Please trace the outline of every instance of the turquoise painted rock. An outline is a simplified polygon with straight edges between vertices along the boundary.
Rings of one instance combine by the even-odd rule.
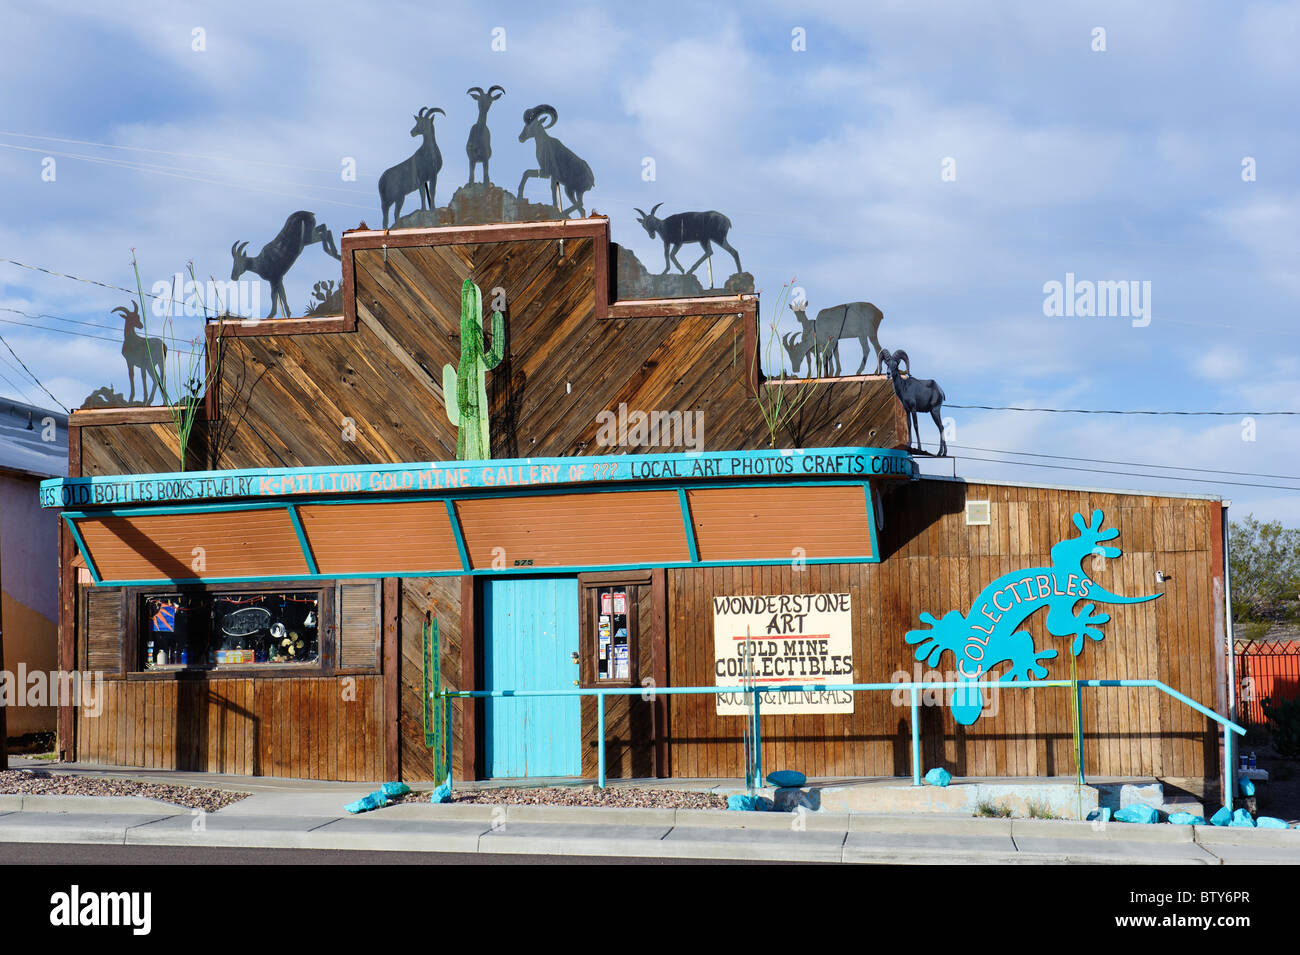
[[[1276,829],[1285,829],[1289,828],[1289,824],[1285,821],[1277,817],[1261,816],[1256,821],[1257,828]]]
[[[1214,813],[1210,819],[1210,823],[1215,826],[1228,826],[1232,819],[1232,813],[1224,806]]]
[[[943,787],[948,786],[952,778],[950,773],[945,769],[941,767],[936,767],[927,772],[924,777],[927,783],[934,786]]]
[[[1108,807],[1100,807],[1089,812],[1086,817],[1086,821],[1093,821],[1105,823],[1111,820],[1112,814],[1112,810]]]
[[[387,797],[392,798],[401,796],[407,794],[411,791],[407,784],[400,782],[385,782],[382,786],[380,791]]]
[[[436,804],[451,802],[451,786],[449,781],[441,784],[435,789],[431,795],[430,802]]]
[[[734,811],[767,811],[767,802],[763,797],[744,794],[735,794],[728,797],[727,809]]]
[[[375,791],[358,800],[348,804],[344,807],[347,812],[354,814],[381,808],[387,805],[387,798],[382,791]]]
[[[1239,787],[1243,796],[1254,796],[1256,792],[1256,788],[1253,780],[1247,777],[1242,777],[1239,781]]]
[[[771,773],[766,777],[768,782],[773,786],[779,788],[796,788],[804,786],[807,781],[805,774],[795,770],[779,770]]]
[[[1126,807],[1115,812],[1113,818],[1119,822],[1130,823],[1151,824],[1159,821],[1159,812],[1153,807],[1139,804]]]
[[[1256,822],[1245,808],[1234,811],[1229,827],[1256,828]]]
[[[1170,815],[1168,819],[1169,823],[1177,825],[1205,825],[1206,821],[1204,817],[1184,811],[1179,811]]]

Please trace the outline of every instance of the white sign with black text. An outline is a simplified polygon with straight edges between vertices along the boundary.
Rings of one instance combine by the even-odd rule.
[[[843,593],[758,596],[742,595],[713,597],[716,686],[743,687],[748,663],[754,684],[767,686],[816,684],[828,686],[853,683],[851,595]],[[760,694],[760,714],[851,713],[854,709],[854,693],[828,689],[811,691],[767,692]],[[718,693],[716,708],[717,715],[742,715],[748,711],[746,693]]]

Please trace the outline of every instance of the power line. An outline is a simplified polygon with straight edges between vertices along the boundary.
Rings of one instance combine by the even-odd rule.
[[[1047,458],[1056,460],[1083,461],[1137,467],[1203,473],[1278,479],[1292,481],[1300,481],[1300,476],[1271,474],[1214,469],[1198,468],[1186,466],[1175,466],[1093,458],[985,448],[951,444],[947,447],[991,453]]]
[[[1063,413],[1109,415],[1206,416],[1293,416],[1300,415],[1300,411],[1215,411],[1117,410],[1038,408],[1015,406],[998,406],[950,404],[945,402],[945,407],[965,409],[1012,411],[1024,412]]]
[[[0,257],[0,262],[11,264],[29,270],[44,273],[53,276],[59,277],[116,291],[124,292],[132,296],[137,295],[137,290],[113,285],[96,280],[86,278],[43,267],[31,265],[4,257]],[[151,293],[143,293],[146,297],[158,299],[162,299],[162,296]]]
[[[122,340],[120,336],[114,337],[52,327],[45,325],[0,318],[0,323],[9,324],[17,326],[35,328],[42,331],[111,342],[119,345]],[[56,316],[34,316],[20,310],[7,307],[0,307],[0,311],[12,312],[30,317],[47,317],[62,321],[75,321],[68,319],[61,319]],[[189,340],[180,338],[174,336],[153,336],[163,338],[167,341],[188,343]],[[185,354],[195,354],[192,350],[173,348],[169,351]],[[109,326],[97,325],[93,323],[77,323],[108,330],[114,330]]]
[[[7,340],[0,336],[0,340],[18,362],[24,370],[41,389],[47,395],[66,413],[71,413],[69,409],[65,406],[52,394],[26,365],[9,344]]]
[[[1013,465],[1088,473],[1110,474],[1167,481],[1189,481],[1201,483],[1294,491],[1300,491],[1300,487],[1293,486],[1233,481],[1177,475],[1148,474],[1128,471],[1048,464],[1035,462],[966,456],[963,460]]]

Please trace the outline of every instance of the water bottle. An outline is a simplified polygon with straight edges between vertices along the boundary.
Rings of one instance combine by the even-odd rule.
[[[188,655],[187,648],[182,648],[180,652],[180,661],[179,661],[181,665],[187,665],[188,661]]]
[[[1257,768],[1257,763],[1255,751],[1251,751],[1249,758],[1249,769],[1253,771]]]
[[[1246,753],[1242,752],[1239,759],[1240,765],[1240,771],[1243,773],[1247,771],[1248,767],[1248,757]]]

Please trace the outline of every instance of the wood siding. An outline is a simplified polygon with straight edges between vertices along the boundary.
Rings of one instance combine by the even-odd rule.
[[[377,734],[382,708],[380,676],[352,676],[332,678],[171,680],[133,679],[102,682],[99,711],[84,706],[77,709],[78,759],[88,763],[248,775],[264,775],[369,782],[384,778],[383,739]]]
[[[908,630],[922,628],[919,613],[967,612],[982,587],[1008,571],[1051,565],[1050,548],[1075,533],[1070,515],[1103,507],[1107,526],[1118,526],[1124,556],[1087,567],[1093,579],[1124,596],[1165,591],[1159,600],[1137,605],[1097,605],[1111,616],[1100,642],[1089,641],[1079,658],[1080,678],[1155,678],[1207,705],[1214,705],[1217,644],[1212,561],[1218,502],[928,481],[898,487],[885,499],[884,563],[668,570],[670,676],[672,685],[713,685],[712,599],[715,595],[848,592],[852,595],[855,679],[868,683],[904,678],[934,679],[903,639]],[[1069,775],[1073,769],[1069,692],[1061,689],[1006,689],[998,693],[998,711],[967,728],[955,724],[945,704],[921,707],[924,769],[942,765],[958,776]],[[1218,727],[1154,689],[1084,689],[1083,717],[1086,773],[1096,776],[1212,777],[1217,774]],[[886,693],[859,693],[852,714],[766,716],[763,720],[764,768],[797,768],[811,775],[901,776],[910,773],[910,709]],[[693,777],[742,775],[741,719],[716,716],[711,697],[674,697],[669,704],[671,761],[674,775]],[[1068,640],[1046,635],[1041,611],[1025,623],[1040,650],[1055,647],[1061,655],[1049,664],[1051,678],[1068,678]],[[991,500],[990,526],[965,526],[966,497]],[[1157,569],[1170,575],[1164,586],[1154,584]],[[956,671],[950,655],[940,665]]]
[[[443,684],[446,689],[457,689],[465,686],[461,676],[461,605],[462,579],[456,577],[406,578],[401,580],[399,745],[402,780],[427,781],[436,777],[432,751],[424,744],[423,664],[421,629],[427,614],[438,619],[440,642],[442,647],[441,666]],[[452,766],[454,777],[460,779],[473,778],[473,766],[464,759],[466,704],[459,700],[453,702]],[[472,713],[475,706],[471,703],[468,710]]]
[[[756,487],[688,490],[687,495],[701,561],[772,559],[784,560],[873,556],[866,490],[859,486]]]

